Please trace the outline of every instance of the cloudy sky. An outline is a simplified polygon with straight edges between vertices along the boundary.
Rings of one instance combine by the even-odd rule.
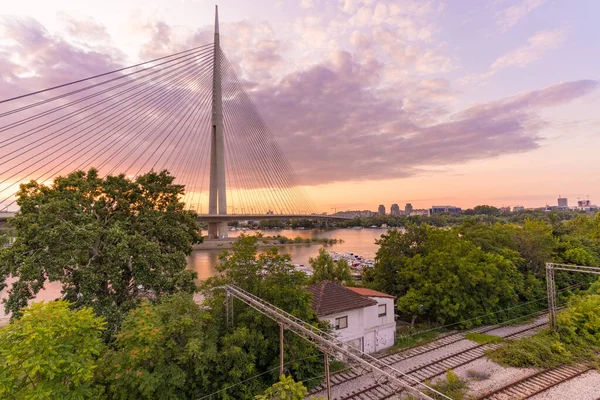
[[[555,203],[559,194],[568,197],[571,205],[588,194],[593,202],[600,203],[600,169],[597,159],[600,151],[599,28],[600,2],[580,0],[264,0],[242,1],[224,0],[219,3],[223,49],[247,85],[250,94],[321,211],[374,208],[379,204],[411,202],[417,209],[445,203],[469,208],[477,204],[541,206]],[[128,65],[211,42],[214,2],[201,0],[28,0],[14,1],[0,0],[0,99]]]

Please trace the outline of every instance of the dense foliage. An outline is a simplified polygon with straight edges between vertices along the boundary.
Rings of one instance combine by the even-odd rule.
[[[192,251],[191,244],[201,240],[194,213],[185,211],[181,199],[184,187],[173,183],[174,178],[165,171],[138,176],[134,181],[122,175],[101,178],[96,170],[92,169],[87,173],[79,171],[64,177],[57,177],[50,187],[33,181],[22,186],[16,198],[21,211],[9,222],[15,228],[16,242],[0,252],[0,290],[9,276],[18,278],[10,290],[5,309],[16,315],[44,286],[47,281],[59,281],[62,285],[63,298],[73,303],[75,307],[91,306],[98,315],[105,317],[109,325],[109,335],[114,334],[123,315],[137,305],[143,295],[153,296],[181,291],[190,292],[195,291],[194,273],[186,269],[186,256]]]
[[[600,262],[600,216],[576,215],[570,219],[560,219],[556,214],[545,219],[527,219],[521,224],[484,223],[474,219],[468,219],[458,226],[441,229],[424,224],[408,224],[404,230],[390,230],[377,241],[380,247],[377,253],[375,268],[364,275],[364,284],[398,297],[398,310],[414,321],[427,321],[438,324],[459,323],[464,327],[484,322],[490,323],[531,313],[544,307],[545,296],[545,263],[550,262],[596,265]],[[592,282],[594,276],[557,271],[556,276],[557,289],[561,290]],[[470,318],[490,314],[485,318]]]
[[[211,314],[201,309],[189,294],[180,293],[164,298],[157,304],[145,302],[127,315],[111,349],[104,358],[105,381],[108,387],[108,392],[112,398],[125,399],[177,399],[192,398],[212,390],[210,382],[215,376],[222,373],[221,365],[226,363],[227,354],[217,354],[217,338]]]
[[[574,296],[569,302],[568,307],[557,315],[557,332],[546,330],[533,336],[515,341],[509,342],[488,354],[493,360],[506,365],[517,367],[551,368],[559,365],[582,361],[590,361],[594,359],[597,352],[600,348],[600,295],[592,293],[580,296]]]
[[[250,398],[266,389],[279,375],[279,328],[276,323],[239,301],[234,301],[234,326],[227,326],[225,319],[225,291],[217,288],[225,284],[233,284],[279,307],[309,323],[319,324],[311,305],[311,296],[303,287],[308,283],[306,275],[302,272],[296,271],[290,261],[290,256],[279,254],[275,248],[258,255],[257,246],[258,237],[242,235],[234,244],[231,252],[225,252],[220,256],[219,275],[208,279],[203,286],[203,293],[206,297],[205,304],[213,315],[214,326],[220,339],[217,350],[224,357],[220,362],[222,369],[219,374],[215,374],[211,383],[216,390],[234,384],[236,389],[219,394],[220,398]],[[286,372],[300,382],[323,374],[322,356],[316,348],[304,340],[289,332],[285,332],[285,352],[284,356]],[[260,377],[244,382],[248,378],[262,373]],[[313,386],[319,382],[312,380]]]
[[[310,280],[311,283],[318,283],[326,280],[337,281],[346,286],[354,286],[354,280],[352,276],[348,262],[342,258],[336,261],[334,261],[330,254],[323,248],[321,248],[317,257],[315,258],[309,258],[309,263],[313,270],[313,274]]]
[[[381,270],[389,264],[395,279],[395,293],[402,291],[397,301],[397,308],[401,313],[412,316],[413,323],[417,316],[444,324],[464,321],[463,326],[470,326],[483,322],[476,317],[487,314],[491,310],[506,308],[515,305],[518,300],[517,290],[522,284],[522,278],[513,264],[501,256],[484,252],[474,244],[459,237],[455,230],[440,230],[423,226],[409,228],[406,235],[396,231],[391,231],[380,240],[381,247],[377,257],[376,270]]]
[[[95,316],[92,308],[84,307],[72,311],[68,302],[60,300],[48,303],[35,303],[24,309],[21,318],[0,329],[0,399],[71,399],[98,398],[103,391],[103,387],[97,383],[96,372],[99,356],[104,349],[104,343],[101,336],[105,323],[103,319]]]

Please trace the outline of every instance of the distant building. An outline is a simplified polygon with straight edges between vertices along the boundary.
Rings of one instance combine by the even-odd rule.
[[[345,287],[336,282],[328,281],[311,285],[305,288],[312,294],[312,307],[319,319],[328,322],[334,330],[334,334],[343,342],[348,344],[365,353],[374,353],[390,347],[394,345],[396,336],[396,323],[394,317],[394,303],[395,297],[391,295],[365,288]]]
[[[579,200],[578,203],[578,207],[590,207],[591,205],[591,203],[589,199],[585,200]]]
[[[592,202],[588,199],[584,200],[582,200],[578,201],[578,205],[577,209],[585,211],[597,211],[599,207],[590,203]]]
[[[383,205],[379,205],[378,210],[378,215],[384,215],[386,214],[385,210],[385,206]]]
[[[393,215],[400,215],[400,210],[398,204],[392,204],[390,210],[390,214]]]
[[[406,203],[405,208],[405,213],[408,215],[410,215],[413,210],[413,207],[411,203]]]
[[[568,208],[568,200],[567,198],[563,198],[559,196],[558,201],[558,207],[561,208]]]
[[[413,209],[410,213],[409,215],[412,216],[429,216],[430,214],[430,210],[428,209]]]
[[[449,206],[445,205],[443,206],[432,206],[430,210],[430,215],[436,214],[439,213],[459,213],[461,210],[461,208],[453,206]]]
[[[512,209],[513,212],[518,212],[523,211],[525,210],[524,206],[518,205],[516,207],[515,205]]]
[[[500,209],[500,211],[504,213],[505,212],[510,212],[511,210],[510,206],[502,206]]]

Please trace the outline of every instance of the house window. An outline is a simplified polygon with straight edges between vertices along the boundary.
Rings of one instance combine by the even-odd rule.
[[[335,329],[337,330],[347,328],[348,324],[348,320],[347,316],[343,316],[345,317],[336,318],[335,321]]]
[[[378,317],[382,317],[386,316],[387,311],[386,308],[386,304],[380,304],[378,307]]]

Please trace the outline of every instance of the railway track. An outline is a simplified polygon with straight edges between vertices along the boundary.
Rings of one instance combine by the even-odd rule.
[[[482,396],[476,400],[520,400],[527,399],[545,391],[553,387],[576,377],[592,369],[584,364],[574,364],[576,365],[564,366],[551,369],[546,369],[524,378],[506,385]]]
[[[486,333],[505,326],[500,324],[484,326],[465,331],[457,332],[452,332],[445,334],[430,342],[423,344],[419,344],[405,348],[393,354],[380,357],[379,358],[389,364],[393,364],[430,352],[434,351],[461,341],[465,339],[464,335],[470,333]],[[351,370],[332,375],[331,380],[333,386],[339,385],[360,377],[364,375],[364,372]],[[325,389],[324,383],[312,389],[311,394],[316,393]],[[538,316],[542,316],[546,314],[542,312]]]
[[[417,366],[402,372],[415,380],[413,381],[423,382],[439,376],[445,374],[448,369],[454,369],[472,362],[483,357],[486,350],[497,348],[500,344],[478,344],[461,351]],[[358,399],[365,400],[386,399],[402,393],[406,390],[401,388],[395,390],[387,385],[383,385],[375,383],[351,392],[341,397],[338,397],[339,400],[345,400]],[[517,339],[528,336],[543,326],[548,322],[542,322],[526,328],[521,329],[502,337],[508,339]],[[338,386],[364,375],[359,373],[352,373],[346,378],[342,376],[336,378],[337,382],[332,379],[332,386]],[[401,359],[391,364],[404,360]],[[319,390],[314,390],[313,394],[317,392]]]

